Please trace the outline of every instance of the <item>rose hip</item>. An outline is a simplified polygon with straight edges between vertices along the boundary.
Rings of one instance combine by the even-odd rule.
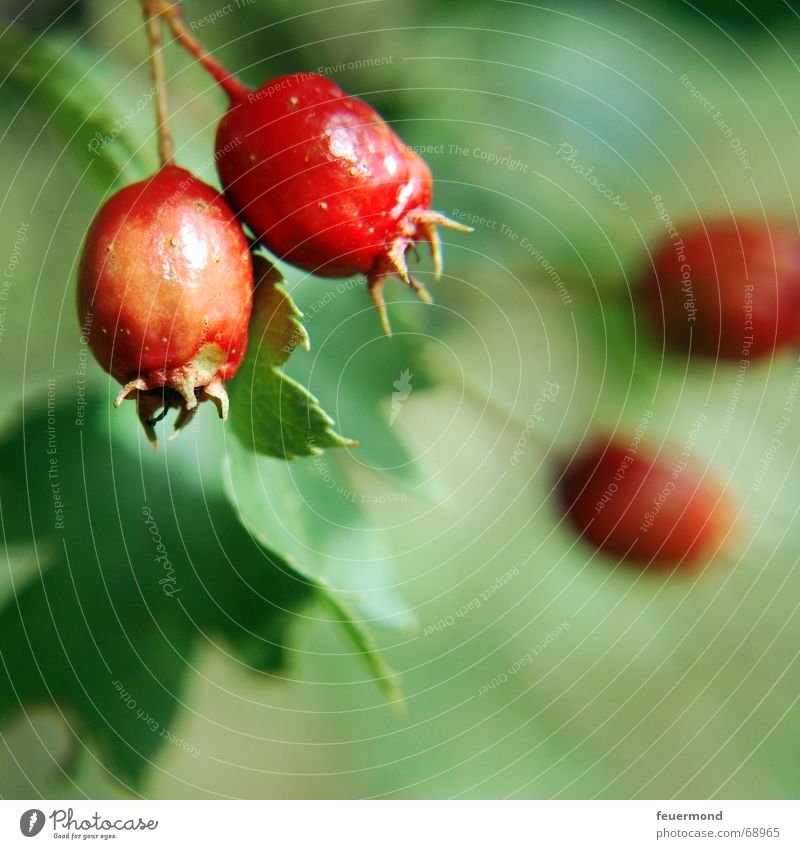
[[[298,74],[271,80],[255,92],[225,81],[231,104],[218,128],[216,144],[217,167],[227,198],[261,243],[283,260],[323,277],[344,277],[359,273],[367,274],[369,290],[388,334],[389,330],[382,290],[385,277],[395,274],[427,301],[427,290],[408,273],[406,253],[419,240],[430,244],[437,277],[441,270],[441,253],[437,225],[463,230],[471,229],[431,210],[433,183],[428,165],[400,139],[378,113],[362,100],[345,94],[334,82],[316,74]]]
[[[649,317],[671,347],[683,351],[695,351],[703,356],[732,360],[762,357],[800,341],[800,237],[797,226],[789,223],[723,219],[677,228],[679,236],[665,240],[655,252],[652,269],[643,283],[643,297]]]
[[[677,453],[669,458],[649,456],[640,446],[635,450],[615,440],[597,442],[588,450],[569,462],[559,483],[559,496],[568,521],[586,541],[607,554],[645,566],[690,565],[704,554],[716,549],[731,527],[732,513],[728,497],[713,476],[701,472],[692,460],[686,460]]]
[[[114,402],[117,407],[125,398],[136,398],[138,413],[150,440],[155,444],[154,425],[172,406],[180,410],[175,425],[176,432],[188,422],[200,401],[213,400],[222,419],[227,417],[228,399],[223,383],[235,373],[244,356],[252,302],[253,274],[248,243],[233,213],[220,194],[183,169],[168,165],[146,180],[125,187],[107,201],[93,220],[83,248],[78,280],[78,313],[82,326],[90,326],[89,345],[102,368],[124,385]],[[161,417],[153,416],[162,407]]]

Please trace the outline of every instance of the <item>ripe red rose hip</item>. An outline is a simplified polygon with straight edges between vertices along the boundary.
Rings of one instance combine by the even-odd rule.
[[[430,209],[433,185],[428,165],[404,144],[376,111],[359,99],[346,94],[332,81],[314,74],[299,74],[273,79],[256,91],[227,83],[231,104],[219,126],[216,140],[217,168],[228,199],[262,244],[282,259],[322,277],[344,277],[359,273],[367,274],[370,293],[389,333],[382,287],[386,276],[396,274],[428,301],[427,291],[408,274],[405,254],[418,240],[429,242],[438,278],[442,265],[437,225],[470,230]]]
[[[665,240],[655,252],[652,269],[644,283],[643,294],[650,317],[671,347],[711,357],[732,360],[760,357],[800,341],[800,237],[797,226],[789,223],[723,219],[678,228],[678,235]]]
[[[83,249],[78,278],[78,314],[83,327],[89,327],[89,346],[103,369],[124,385],[114,404],[135,396],[140,418],[154,444],[154,413],[163,407],[162,417],[172,406],[180,410],[175,425],[176,432],[191,418],[200,400],[213,400],[222,419],[227,417],[228,399],[223,383],[235,373],[245,354],[253,288],[251,257],[246,239],[233,213],[220,194],[183,169],[168,165],[146,180],[125,187],[106,202],[93,220]]]
[[[728,498],[716,480],[678,452],[670,456],[648,456],[642,449],[613,440],[598,442],[586,452],[569,462],[559,483],[559,494],[567,519],[584,539],[605,553],[647,567],[688,566],[705,554],[714,552],[732,525],[732,514]]]

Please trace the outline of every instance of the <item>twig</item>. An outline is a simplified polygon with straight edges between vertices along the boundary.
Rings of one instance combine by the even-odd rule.
[[[142,0],[142,5],[146,32],[149,44],[149,60],[155,91],[155,108],[161,166],[174,165],[174,142],[169,128],[166,83],[166,75],[162,52],[161,20],[159,16],[159,0]]]
[[[165,0],[156,0],[156,5],[176,41],[195,59],[208,71],[233,102],[245,99],[251,94],[251,90],[209,53],[203,46],[190,32],[184,22],[180,3],[172,3]]]

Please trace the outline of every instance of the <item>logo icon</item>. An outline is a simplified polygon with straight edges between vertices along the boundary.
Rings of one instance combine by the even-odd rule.
[[[393,387],[395,391],[392,393],[391,406],[390,425],[393,425],[402,408],[404,403],[410,395],[412,390],[411,378],[414,376],[409,369],[405,369],[400,375],[399,379],[393,382]]]
[[[22,834],[28,837],[32,837],[38,835],[45,825],[45,815],[40,809],[31,809],[24,812],[20,818],[20,829]]]

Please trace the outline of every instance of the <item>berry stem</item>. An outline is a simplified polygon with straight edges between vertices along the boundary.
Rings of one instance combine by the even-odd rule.
[[[142,5],[146,32],[149,45],[149,61],[155,92],[155,106],[156,120],[159,144],[159,155],[162,166],[174,165],[174,142],[169,127],[166,85],[166,74],[162,51],[161,21],[159,15],[158,3],[153,0],[142,0]]]
[[[251,90],[209,53],[197,39],[189,31],[183,19],[182,9],[180,3],[173,3],[168,0],[156,0],[156,4],[162,16],[176,41],[211,75],[233,103],[246,99]]]

